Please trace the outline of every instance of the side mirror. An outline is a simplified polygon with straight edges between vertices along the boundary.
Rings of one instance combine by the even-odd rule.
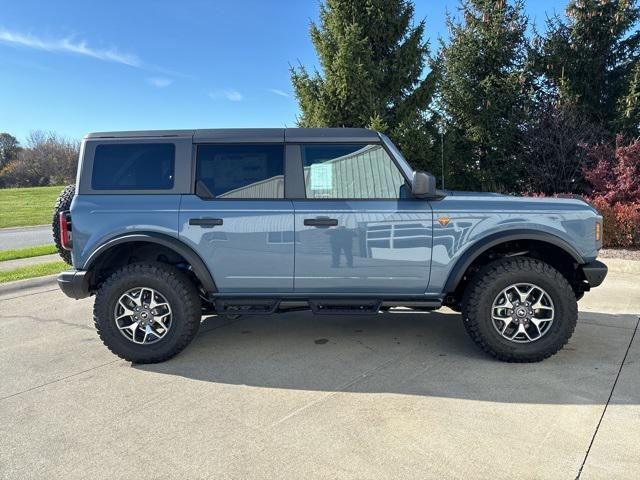
[[[413,175],[412,188],[412,196],[419,198],[423,198],[435,196],[437,195],[436,190],[436,178],[431,174],[421,171],[415,171]]]

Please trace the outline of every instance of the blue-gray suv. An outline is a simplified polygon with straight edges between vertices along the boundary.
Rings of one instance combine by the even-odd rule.
[[[75,193],[69,197],[70,206],[59,213],[58,240],[70,254],[74,268],[59,275],[58,284],[65,294],[78,300],[95,294],[94,315],[96,328],[105,345],[117,355],[135,363],[161,362],[180,352],[195,336],[203,315],[262,315],[309,308],[315,314],[372,314],[396,310],[430,311],[445,305],[460,312],[469,335],[485,351],[499,359],[514,362],[535,362],[553,355],[567,343],[577,323],[577,302],[586,291],[603,283],[608,268],[595,259],[602,244],[602,216],[581,199],[525,198],[489,193],[468,193],[436,190],[434,176],[413,170],[387,136],[365,129],[232,129],[91,133],[83,140]]]

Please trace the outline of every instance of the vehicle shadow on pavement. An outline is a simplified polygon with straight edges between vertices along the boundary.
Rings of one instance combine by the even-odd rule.
[[[452,313],[408,314],[385,314],[361,316],[315,316],[309,313],[294,312],[270,316],[246,316],[235,320],[214,316],[205,319],[196,340],[182,353],[170,361],[154,365],[133,365],[137,369],[210,382],[257,387],[335,392],[382,393],[444,397],[495,402],[582,405],[606,403],[619,372],[638,320],[636,316],[581,312],[577,328],[569,344],[552,358],[533,364],[510,364],[497,361],[485,355],[466,335],[460,316]],[[639,404],[640,400],[637,387],[628,394],[614,397],[613,401],[624,404]],[[638,337],[627,361],[638,362]]]

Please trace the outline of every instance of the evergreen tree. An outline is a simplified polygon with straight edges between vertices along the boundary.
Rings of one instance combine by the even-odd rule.
[[[575,104],[592,123],[603,125],[613,137],[616,121],[619,117],[620,100],[629,90],[629,82],[633,80],[632,70],[640,58],[640,32],[635,27],[640,15],[640,11],[635,0],[570,0],[566,10],[566,21],[557,16],[547,20],[547,34],[540,40],[535,62],[537,70],[545,75],[548,85],[559,92],[561,99]],[[623,106],[623,112],[631,114],[633,110]]]
[[[628,92],[618,101],[618,131],[628,138],[634,138],[640,136],[640,61],[636,61],[633,69],[630,74]]]
[[[415,168],[433,169],[438,163],[433,161],[433,149],[436,132],[429,110],[435,87],[435,72],[424,73],[429,52],[428,43],[423,39],[425,21],[413,25],[414,4],[407,0],[327,0],[320,8],[320,24],[312,23],[310,31],[312,41],[319,58],[321,70],[311,73],[303,66],[291,69],[292,84],[302,112],[297,124],[302,127],[368,127],[389,134]]]
[[[442,59],[439,98],[440,111],[450,126],[449,135],[460,145],[453,151],[464,152],[464,157],[447,159],[447,165],[457,170],[456,174],[463,174],[472,187],[488,190],[514,191],[521,187],[520,179],[523,168],[517,157],[529,101],[530,76],[527,72],[527,53],[525,36],[527,24],[522,2],[509,3],[504,0],[463,0],[459,8],[463,19],[457,23],[450,15],[447,20],[450,35],[449,43],[443,43],[440,53]]]

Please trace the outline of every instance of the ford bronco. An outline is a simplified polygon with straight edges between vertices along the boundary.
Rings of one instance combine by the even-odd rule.
[[[195,336],[203,315],[264,315],[306,308],[315,314],[374,314],[387,311],[430,311],[445,305],[461,313],[466,330],[477,345],[492,356],[510,362],[537,362],[554,354],[566,344],[574,331],[578,315],[577,302],[586,291],[603,283],[608,268],[595,259],[602,244],[602,216],[581,199],[526,198],[489,193],[466,193],[436,190],[435,177],[425,172],[415,172],[387,136],[365,129],[232,129],[90,133],[82,143],[76,186],[58,204],[56,236],[74,268],[58,275],[59,286],[67,296],[78,299],[95,295],[94,318],[97,331],[107,347],[118,356],[136,363],[161,362],[179,353]]]

